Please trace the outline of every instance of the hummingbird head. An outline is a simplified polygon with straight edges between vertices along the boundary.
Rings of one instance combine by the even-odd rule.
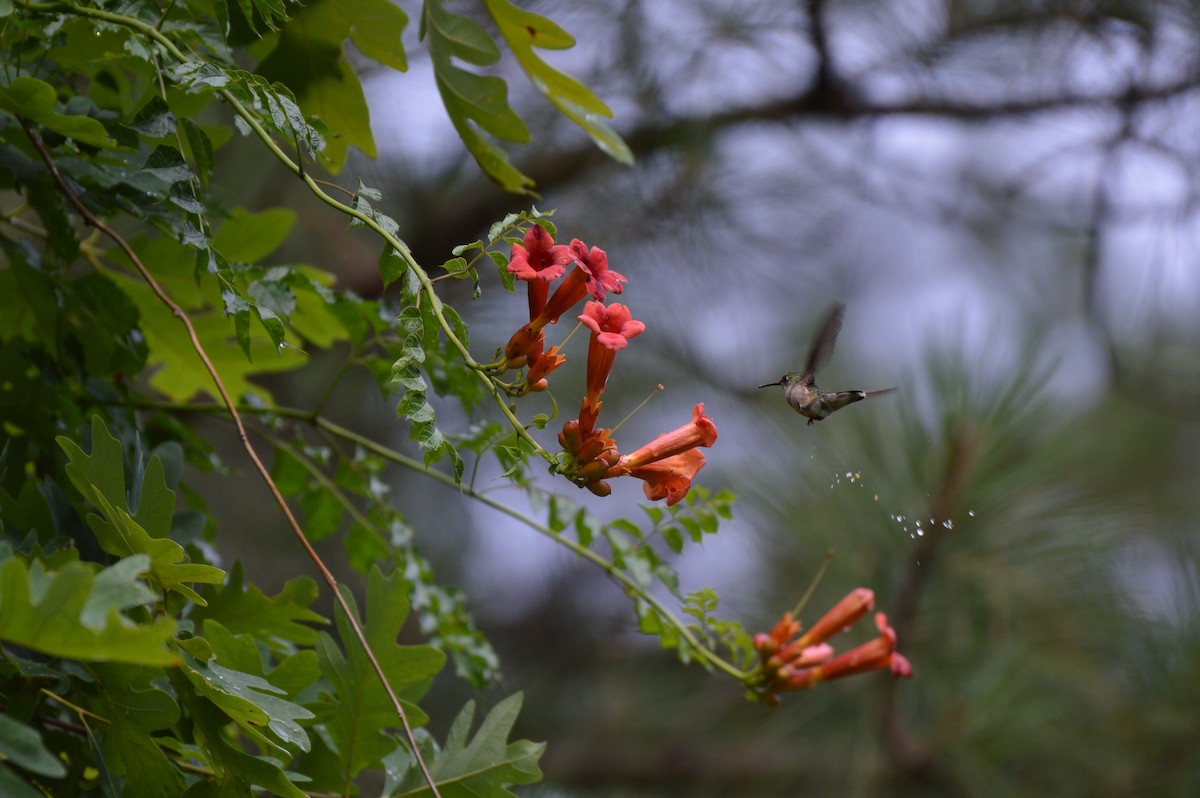
[[[788,386],[799,379],[800,374],[796,372],[790,372],[783,375],[778,381],[757,386],[760,388],[765,387],[782,386],[786,388]]]

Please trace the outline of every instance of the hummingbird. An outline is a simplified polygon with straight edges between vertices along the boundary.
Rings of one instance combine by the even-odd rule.
[[[760,388],[779,385],[784,388],[785,399],[794,410],[808,419],[809,426],[847,405],[869,397],[893,391],[895,387],[871,391],[854,390],[835,392],[824,391],[814,383],[815,372],[825,364],[833,354],[834,347],[843,322],[845,305],[839,304],[834,306],[821,326],[811,349],[803,372],[789,372],[783,375],[779,381],[758,386]]]

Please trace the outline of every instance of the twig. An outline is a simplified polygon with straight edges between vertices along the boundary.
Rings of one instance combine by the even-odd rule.
[[[59,190],[80,215],[84,222],[110,238],[126,255],[156,296],[185,327],[192,346],[213,381],[227,412],[233,420],[243,447],[283,513],[298,540],[331,590],[387,694],[402,725],[413,756],[435,798],[440,798],[440,793],[422,756],[406,712],[389,682],[358,621],[340,590],[338,582],[311,544],[249,439],[241,417],[220,376],[204,348],[187,313],[166,294],[125,239],[91,212],[66,182],[46,147],[27,120],[19,118],[27,136],[41,157]]]

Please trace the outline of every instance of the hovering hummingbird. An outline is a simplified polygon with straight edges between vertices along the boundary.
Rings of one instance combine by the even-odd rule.
[[[803,372],[790,372],[783,375],[779,381],[758,386],[759,388],[779,385],[784,387],[785,399],[794,410],[809,419],[808,425],[825,418],[835,411],[862,399],[896,390],[893,388],[871,391],[856,390],[836,392],[826,392],[814,383],[815,372],[825,364],[831,356],[843,321],[845,306],[839,303],[831,311],[821,327],[811,349]]]

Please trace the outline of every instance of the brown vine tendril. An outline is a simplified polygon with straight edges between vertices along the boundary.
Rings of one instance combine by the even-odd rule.
[[[45,164],[58,189],[80,215],[84,223],[109,237],[126,255],[156,296],[185,327],[192,346],[214,383],[226,410],[235,424],[239,440],[283,513],[296,537],[332,592],[334,599],[343,612],[374,671],[380,680],[400,720],[411,751],[434,798],[441,798],[437,786],[422,756],[406,712],[389,682],[358,621],[340,590],[338,581],[315,550],[250,441],[241,417],[220,376],[200,341],[188,314],[166,294],[129,244],[120,234],[96,217],[84,204],[62,176],[50,153],[27,119],[17,117],[27,136]]]

